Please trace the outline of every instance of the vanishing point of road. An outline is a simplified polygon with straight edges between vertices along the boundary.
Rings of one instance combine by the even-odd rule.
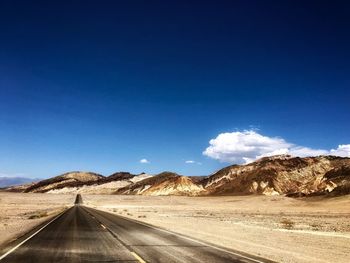
[[[25,237],[6,251],[0,258],[0,263],[39,263],[60,262],[64,263],[103,262],[135,262],[142,263],[146,262],[179,263],[254,262],[269,262],[266,260],[247,255],[244,255],[217,247],[133,220],[102,211],[87,207],[82,204],[82,197],[78,194],[75,201],[75,205],[64,212],[34,232]]]

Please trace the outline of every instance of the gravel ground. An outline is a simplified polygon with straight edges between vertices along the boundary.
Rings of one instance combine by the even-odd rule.
[[[75,195],[58,195],[36,194],[8,193],[4,192],[0,192],[0,247],[6,243],[27,232],[39,224],[58,214],[60,212],[67,206],[73,204]]]

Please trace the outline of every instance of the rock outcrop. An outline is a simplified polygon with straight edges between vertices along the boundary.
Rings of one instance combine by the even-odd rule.
[[[120,194],[145,195],[157,196],[164,195],[185,195],[192,196],[199,195],[203,191],[203,187],[199,184],[194,183],[191,178],[185,176],[181,176],[177,174],[169,172],[164,172],[150,178],[140,181],[132,185],[130,185],[124,188],[121,188],[115,193]]]
[[[350,158],[344,158],[331,156],[309,157],[305,158],[293,157],[286,155],[279,155],[281,156],[266,157],[246,165],[235,165],[224,168],[203,181],[202,184],[206,191],[205,194],[210,195],[254,194],[273,195],[302,196],[328,194],[332,192],[337,193],[346,193],[350,183]]]

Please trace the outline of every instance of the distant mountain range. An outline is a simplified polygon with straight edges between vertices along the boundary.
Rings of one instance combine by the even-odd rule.
[[[0,179],[0,188],[8,187],[11,186],[24,184],[33,182],[41,180],[39,179],[27,178],[23,177],[11,177],[1,176]]]
[[[273,195],[285,195],[293,197],[321,195],[333,196],[350,194],[350,158],[346,158],[331,156],[325,156],[301,158],[287,155],[277,155],[279,156],[266,157],[246,165],[234,165],[226,167],[209,176],[195,177],[182,176],[171,172],[165,172],[156,175],[142,174],[136,175],[125,172],[119,172],[106,177],[99,174],[88,172],[71,172],[32,184],[10,187],[7,191],[53,193],[74,193],[107,194],[146,195],[178,195],[195,196],[218,195],[246,195],[250,194]]]

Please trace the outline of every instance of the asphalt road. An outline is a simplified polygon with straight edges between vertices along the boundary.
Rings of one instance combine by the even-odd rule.
[[[267,262],[248,256],[242,256],[235,253],[218,248],[160,229],[132,220],[102,211],[86,207],[81,205],[82,199],[80,195],[76,197],[76,205],[65,212],[27,240],[13,248],[6,256],[2,258],[1,263],[32,262],[38,263],[45,262],[139,262],[162,262],[166,263],[179,262],[187,263],[243,262]]]

